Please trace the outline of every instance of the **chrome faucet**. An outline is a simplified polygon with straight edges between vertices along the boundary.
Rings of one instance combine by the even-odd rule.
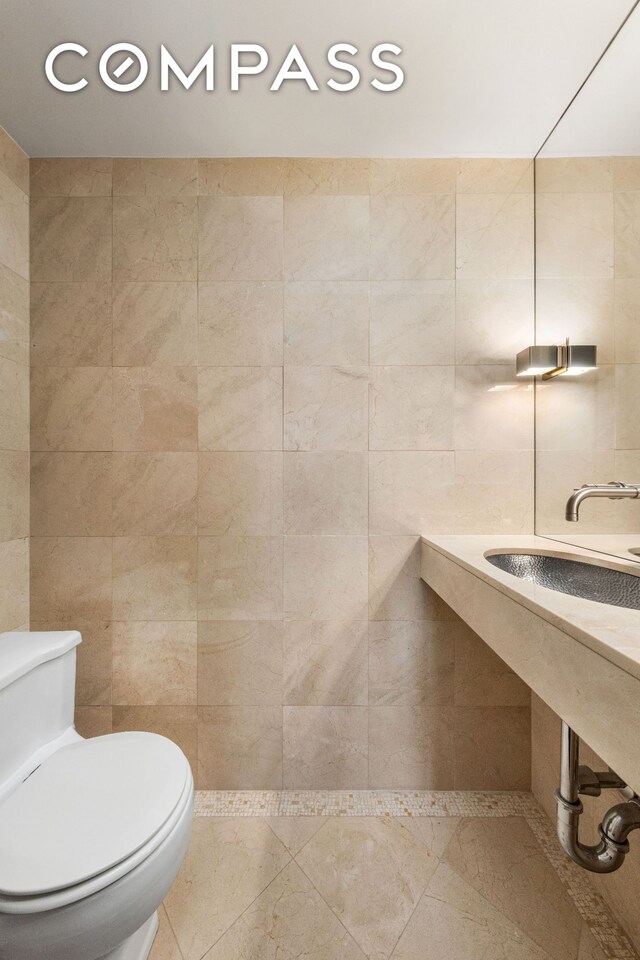
[[[606,484],[586,484],[579,488],[576,488],[567,501],[565,515],[566,520],[575,522],[579,521],[579,509],[582,501],[591,497],[605,497],[611,499],[634,498],[640,497],[640,485],[628,484],[618,481],[613,481]]]

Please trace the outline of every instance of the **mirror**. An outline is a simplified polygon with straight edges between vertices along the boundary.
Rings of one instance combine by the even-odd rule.
[[[597,345],[597,368],[575,376],[562,375],[545,380],[537,377],[535,391],[536,431],[536,534],[639,561],[633,549],[640,551],[640,499],[589,498],[581,503],[578,523],[565,520],[565,504],[575,487],[619,481],[640,485],[640,57],[640,8],[636,6],[538,153],[535,164],[536,276],[536,345],[557,345],[569,338],[573,345]]]

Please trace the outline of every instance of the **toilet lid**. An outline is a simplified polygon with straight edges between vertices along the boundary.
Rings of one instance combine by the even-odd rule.
[[[0,806],[0,893],[9,896],[31,896],[57,891],[95,877],[131,856],[160,830],[174,811],[182,795],[189,773],[188,763],[181,750],[167,738],[149,733],[119,733],[83,741],[62,748],[46,760]]]

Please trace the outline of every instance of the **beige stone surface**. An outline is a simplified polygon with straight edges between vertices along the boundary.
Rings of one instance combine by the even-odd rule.
[[[173,366],[188,366],[196,363],[198,351],[197,334],[197,314],[198,292],[196,283],[182,282],[125,282],[113,284],[113,364],[118,367]]]
[[[372,367],[369,409],[370,427],[370,450],[453,450],[454,389],[455,385],[453,366],[436,366]]]
[[[29,284],[27,280],[0,262],[0,356],[25,365],[29,362]]]
[[[111,454],[104,452],[35,452],[31,453],[31,532],[32,536],[89,537],[108,537],[112,535],[112,515],[113,491]]]
[[[108,367],[48,367],[33,367],[31,381],[31,449],[35,451],[61,452],[66,451],[108,451],[113,449],[113,438],[114,426],[112,370]]]
[[[257,536],[281,534],[283,524],[283,456],[281,452],[225,452],[200,452],[198,459],[198,528],[200,535],[223,536],[236,535]]]
[[[112,277],[112,200],[105,197],[34,197],[30,205],[31,249],[31,280],[36,281],[110,281]]]
[[[199,706],[198,711],[198,780],[204,789],[259,789],[278,790],[282,788],[283,754],[283,727],[282,708],[271,706],[237,706]]]
[[[206,367],[200,369],[198,387],[199,409],[199,434],[200,448],[206,450],[282,450],[282,367]]]
[[[0,451],[0,542],[25,538],[29,536],[29,454],[24,451]]]
[[[370,452],[369,457],[369,532],[374,535],[389,535],[446,532],[451,530],[451,519],[454,509],[455,483],[455,454],[451,451],[405,451],[392,450],[383,452]],[[429,497],[425,497],[425,489],[430,491]]]
[[[161,537],[116,537],[113,541],[113,611],[115,620],[197,620],[197,543],[195,537],[165,536]]]
[[[199,283],[198,288],[198,359],[200,365],[223,366],[273,366],[282,364],[283,350],[283,284],[277,281],[256,282],[247,280],[210,283]]]
[[[239,281],[243,280],[264,281],[281,280],[283,275],[283,198],[267,196],[216,196],[200,198],[198,206],[199,212],[199,242],[198,261],[199,279],[210,281]]]
[[[364,196],[299,196],[286,198],[284,209],[284,274],[286,280],[368,280],[369,222],[369,199]]]
[[[113,455],[113,535],[118,536],[195,535],[197,531],[198,454],[194,453],[166,452],[118,452]]]
[[[201,537],[198,542],[198,616],[200,620],[280,620],[283,614],[282,583],[282,537],[237,537],[231,536]]]
[[[116,197],[113,201],[113,277],[115,281],[192,281],[197,279],[198,229],[196,200],[146,196]]]
[[[0,169],[0,262],[28,280],[30,269],[29,232],[30,208],[28,196]]]
[[[454,691],[454,662],[457,652],[458,638],[466,629],[463,625],[444,622],[385,621],[369,623],[369,704],[374,705],[430,706],[452,704]],[[458,668],[456,659],[456,677]]]
[[[198,440],[197,372],[195,367],[173,367],[164,369],[147,367],[125,367],[113,369],[114,435],[114,450],[183,451],[196,450]]]
[[[32,537],[30,545],[31,565],[31,617],[37,621],[51,620],[72,623],[76,620],[110,620],[112,611],[112,568],[111,539],[106,537],[65,537]]]
[[[0,359],[0,407],[4,413],[0,421],[0,449],[27,451],[29,447],[29,371],[28,367],[10,360]]]
[[[286,536],[284,540],[284,616],[286,620],[360,620],[366,618],[367,598],[367,538],[362,536]]]
[[[544,194],[538,198],[536,208],[536,231],[537,275],[544,279],[572,277],[605,278],[614,276],[614,212],[612,195],[604,193],[565,193],[561,194]],[[624,276],[624,272],[616,273],[617,276]]]
[[[311,452],[288,452],[284,454],[284,534],[303,535],[366,535],[368,530],[368,470],[366,453],[354,453],[335,451],[315,451]]]
[[[199,196],[217,195],[222,196],[280,196],[283,191],[283,172],[285,161],[278,158],[217,158],[198,160],[199,186]]]
[[[434,705],[419,706],[396,704],[371,706],[369,712],[369,783],[371,788],[390,789],[424,789],[443,790],[452,789],[454,781],[455,740],[454,735],[454,715],[451,706],[441,702]]]
[[[393,365],[410,366],[418,364],[433,365],[453,363],[455,350],[454,333],[456,321],[455,284],[453,280],[392,280],[371,282],[370,287],[371,313],[371,363],[377,366]]]
[[[368,377],[366,367],[294,367],[285,368],[284,403],[284,450],[328,450],[363,451],[367,449],[367,401]]]
[[[269,705],[280,706],[283,702],[283,625],[277,621],[251,622],[200,621],[198,625],[198,703],[202,705]]]
[[[289,281],[284,286],[284,363],[294,366],[356,366],[369,364],[369,284],[363,281],[328,281],[308,280],[304,281]]]
[[[113,161],[109,158],[33,158],[30,162],[30,192],[32,197],[110,197],[112,193],[112,175]]]
[[[31,362],[34,366],[79,367],[109,367],[112,361],[112,324],[111,319],[112,299],[111,284],[104,281],[73,281],[63,282],[31,283]]]
[[[285,161],[284,193],[286,197],[307,196],[367,196],[369,192],[369,172],[372,161],[362,158],[293,158]]]
[[[197,704],[197,625],[193,622],[171,621],[116,621],[113,625],[113,703],[131,705],[172,705],[176,704],[193,705]]]
[[[456,278],[468,278],[533,279],[533,197],[527,193],[499,194],[458,194],[456,206]]]
[[[284,687],[282,703],[289,705],[368,705],[368,641],[366,621],[328,621],[320,622],[295,621],[284,624]]]
[[[142,159],[118,158],[113,161],[113,196],[158,196],[177,197],[196,196],[198,192],[198,161],[194,159]]]
[[[366,789],[368,782],[368,712],[365,706],[285,706],[283,710],[284,739],[283,762],[283,788],[310,789],[313,784],[320,784],[322,789]]]

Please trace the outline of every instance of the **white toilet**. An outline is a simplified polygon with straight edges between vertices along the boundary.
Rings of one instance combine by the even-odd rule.
[[[150,733],[121,733],[85,740],[73,728],[76,648],[82,639],[78,631],[0,634],[0,960],[143,960],[148,956],[158,926],[156,910],[174,881],[189,843],[194,794],[191,770],[182,750],[166,738]]]

